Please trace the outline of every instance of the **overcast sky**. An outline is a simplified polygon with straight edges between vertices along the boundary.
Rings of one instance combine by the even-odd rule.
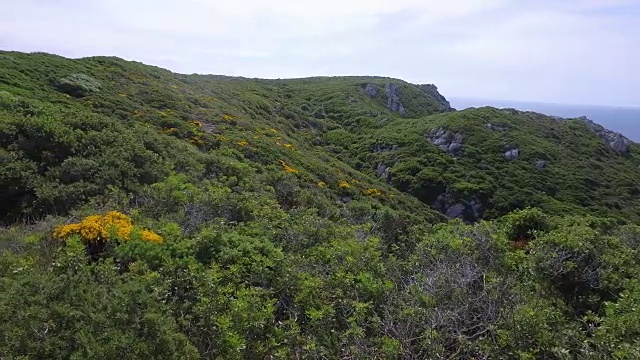
[[[252,0],[4,0],[0,14],[0,48],[5,50],[44,51],[71,57],[113,55],[163,67],[182,73],[209,73],[252,77],[283,78],[322,75],[375,75],[395,77],[415,83],[435,83],[445,96],[587,104],[640,106],[640,0]]]

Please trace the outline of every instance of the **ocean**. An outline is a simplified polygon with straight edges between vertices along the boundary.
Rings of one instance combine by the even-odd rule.
[[[562,104],[512,101],[487,100],[468,98],[448,98],[452,107],[460,110],[472,107],[492,106],[499,108],[514,108],[520,110],[533,111],[548,115],[570,118],[585,116],[608,129],[619,132],[634,141],[640,143],[640,107],[616,107]]]

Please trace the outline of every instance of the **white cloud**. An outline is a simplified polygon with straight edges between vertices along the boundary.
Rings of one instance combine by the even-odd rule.
[[[640,72],[635,65],[640,37],[639,0],[574,0],[525,2],[521,0],[348,0],[239,0],[229,1],[207,0],[22,0],[13,2],[0,13],[0,44],[11,49],[26,51],[47,51],[69,56],[114,55],[167,67],[180,72],[220,73],[265,77],[281,77],[344,74],[370,74],[401,77],[414,82],[435,82],[445,94],[515,99],[577,102],[640,103]]]

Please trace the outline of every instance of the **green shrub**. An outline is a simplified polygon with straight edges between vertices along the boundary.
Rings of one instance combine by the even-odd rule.
[[[73,74],[69,76],[58,80],[54,83],[55,88],[64,93],[77,98],[85,97],[100,90],[101,85],[96,79],[84,74]]]

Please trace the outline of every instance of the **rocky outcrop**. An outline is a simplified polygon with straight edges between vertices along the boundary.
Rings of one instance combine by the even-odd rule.
[[[398,149],[398,145],[375,145],[373,148],[374,153],[378,153],[389,152],[394,151]]]
[[[416,86],[426,93],[435,100],[440,103],[441,107],[441,111],[446,112],[454,111],[450,104],[443,95],[440,94],[437,88],[434,84],[421,84]]]
[[[536,169],[541,170],[547,167],[547,162],[543,160],[537,160],[535,164]]]
[[[404,108],[401,102],[400,97],[399,91],[400,87],[398,84],[393,84],[389,83],[385,85],[385,90],[387,97],[387,108],[394,112],[398,112],[404,116],[406,116],[407,112]]]
[[[508,126],[504,124],[495,124],[489,123],[485,125],[486,128],[493,131],[506,131],[508,128]]]
[[[378,163],[376,171],[377,176],[382,179],[386,181],[387,183],[390,182],[390,170],[391,168],[386,165],[382,163]]]
[[[454,133],[449,130],[443,128],[439,128],[427,135],[430,142],[445,152],[449,154],[454,155],[458,153],[462,147],[462,143],[464,136],[460,133]]]
[[[448,192],[440,194],[433,205],[434,208],[445,214],[448,218],[456,218],[461,219],[467,222],[477,222],[482,216],[482,206],[481,202],[474,198],[467,200],[456,200],[452,194]]]
[[[377,97],[379,93],[379,89],[374,85],[369,83],[365,85],[364,90],[365,94],[369,96],[370,97],[375,98]]]
[[[609,130],[600,125],[585,117],[578,118],[586,124],[588,128],[598,136],[601,140],[607,144],[610,148],[619,153],[624,154],[628,153],[632,141],[621,134],[617,132]]]
[[[519,149],[515,148],[516,149],[511,149],[505,152],[504,155],[506,159],[510,161],[513,160],[517,159],[520,155],[520,153]]]

